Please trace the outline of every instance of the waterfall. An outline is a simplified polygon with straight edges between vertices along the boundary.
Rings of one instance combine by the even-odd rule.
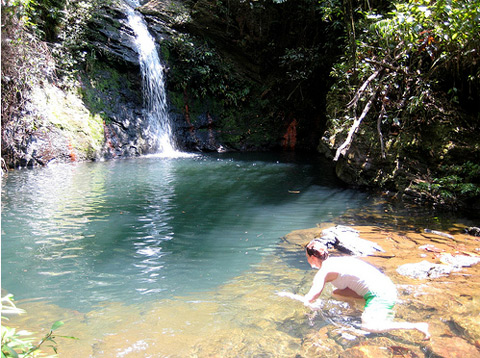
[[[159,58],[153,36],[149,33],[146,22],[141,14],[133,9],[141,4],[134,0],[127,0],[128,7],[127,12],[128,22],[135,35],[135,45],[139,58],[142,76],[145,112],[145,116],[147,120],[148,132],[153,136],[152,140],[154,150],[165,155],[169,155],[177,153],[174,143],[172,131],[168,114],[164,76],[164,67]]]

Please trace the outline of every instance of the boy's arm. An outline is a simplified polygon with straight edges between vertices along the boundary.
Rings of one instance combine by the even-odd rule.
[[[309,291],[305,296],[288,292],[278,292],[277,294],[282,297],[286,297],[297,300],[301,302],[306,306],[312,307],[312,305],[322,292],[325,285],[326,273],[320,269],[315,276],[313,282],[312,286]]]
[[[305,305],[309,305],[315,302],[315,301],[321,294],[324,288],[326,281],[327,274],[326,270],[320,269],[315,276],[313,280],[312,286],[309,291],[304,297],[305,302]]]

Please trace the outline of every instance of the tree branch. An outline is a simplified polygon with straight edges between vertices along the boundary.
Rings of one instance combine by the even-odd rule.
[[[381,123],[386,111],[385,106],[385,101],[383,101],[382,104],[381,110],[377,120],[377,131],[378,131],[381,148],[381,156],[384,160],[386,157],[385,149],[384,145],[383,136],[381,129]]]
[[[348,109],[352,107],[353,105],[355,108],[358,101],[363,94],[367,87],[370,83],[372,81],[383,71],[383,68],[379,68],[371,75],[369,77],[362,85],[357,91],[355,95],[352,100],[348,103],[346,108]]]
[[[376,97],[378,90],[378,88],[372,95],[367,103],[364,108],[362,113],[358,119],[355,119],[353,124],[349,131],[347,138],[341,146],[337,148],[336,154],[333,160],[337,162],[341,154],[344,156],[350,147],[354,135],[358,129],[361,123],[368,113]]]
[[[399,67],[396,67],[384,61],[380,62],[375,60],[367,59],[365,59],[365,62],[377,65],[378,66],[389,69],[393,71],[398,72],[405,74],[407,73],[401,68]]]

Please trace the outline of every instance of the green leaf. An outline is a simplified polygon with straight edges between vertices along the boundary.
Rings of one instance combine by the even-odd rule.
[[[64,322],[62,321],[58,321],[56,322],[52,325],[51,330],[53,331],[64,325]]]
[[[56,337],[65,338],[70,339],[79,340],[79,338],[72,336],[66,336],[56,335]]]
[[[7,345],[3,345],[5,346],[2,346],[2,357],[5,357],[4,352],[5,350],[8,355],[8,357],[11,357],[18,358],[18,356],[17,352]]]
[[[55,340],[51,337],[49,337],[45,340],[47,341],[54,342],[52,343],[57,344]]]

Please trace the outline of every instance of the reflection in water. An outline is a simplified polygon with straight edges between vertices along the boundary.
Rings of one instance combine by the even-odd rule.
[[[166,289],[161,287],[153,287],[162,273],[165,263],[163,256],[169,254],[162,249],[162,244],[167,240],[173,239],[174,229],[171,225],[171,210],[174,206],[176,177],[172,161],[166,160],[162,168],[162,177],[156,183],[155,189],[145,193],[144,201],[147,205],[138,217],[138,221],[139,231],[144,234],[132,238],[132,242],[135,250],[134,261],[134,267],[139,269],[142,273],[137,277],[139,285],[136,287],[136,291],[142,294],[147,294],[158,293]],[[146,176],[149,177],[157,177],[154,173]],[[156,201],[155,198],[162,198]]]
[[[408,221],[384,215],[391,208],[371,201],[363,194],[335,186],[330,176],[313,163],[295,164],[287,161],[229,156],[210,156],[178,159],[151,158],[40,169],[9,174],[2,184],[2,286],[13,294],[28,314],[11,320],[12,325],[39,332],[61,318],[66,323],[58,334],[77,336],[79,341],[61,340],[59,357],[294,357],[335,357],[358,343],[386,348],[401,346],[409,356],[423,356],[432,350],[412,332],[365,336],[352,329],[359,316],[358,310],[332,299],[325,302],[323,315],[315,316],[303,306],[277,296],[275,292],[284,290],[306,293],[315,272],[309,269],[300,246],[310,239],[308,231],[281,239],[290,231],[332,221],[350,224],[374,222],[374,227],[360,227],[362,237],[378,242],[393,258],[378,257],[369,259],[387,273],[398,286],[401,302],[396,311],[401,320],[429,321],[435,339],[441,339],[444,332],[458,336],[472,347],[480,337],[477,318],[479,313],[479,267],[473,267],[446,279],[419,282],[402,277],[395,272],[401,263],[435,258],[417,248],[431,239],[409,227]],[[454,227],[455,242],[442,244],[443,250],[455,250],[463,244],[465,251],[475,252],[478,242],[461,235],[462,227]]]
[[[295,255],[299,250],[296,240],[307,240],[319,230],[303,231],[303,238],[296,234],[288,235],[275,252],[265,256],[256,266],[213,290],[140,304],[105,303],[103,307],[84,313],[64,309],[41,302],[23,302],[21,306],[30,313],[14,323],[32,329],[48,326],[45,322],[63,319],[66,323],[60,333],[77,336],[78,341],[62,340],[60,346],[60,357],[76,356],[105,358],[110,357],[336,357],[358,347],[365,351],[390,353],[399,352],[408,357],[429,357],[451,336],[457,335],[463,346],[450,347],[449,353],[458,353],[458,349],[472,349],[480,334],[480,326],[478,322],[480,293],[480,266],[464,269],[459,275],[435,280],[413,280],[396,274],[396,267],[414,256],[421,259],[423,252],[417,248],[431,239],[414,232],[398,234],[385,228],[371,227],[359,227],[362,237],[376,242],[395,258],[373,257],[366,259],[381,268],[397,284],[400,301],[397,307],[398,319],[429,322],[433,336],[432,342],[424,342],[418,332],[400,331],[378,335],[359,332],[356,327],[361,311],[342,302],[329,299],[330,291],[323,295],[323,314],[314,316],[310,310],[298,303],[279,297],[275,293],[282,290],[293,290],[304,293],[309,289],[315,271],[310,269],[303,258],[303,268],[295,268],[287,263],[291,259],[284,254]],[[455,241],[467,251],[479,245],[468,237],[455,233]],[[447,251],[451,245],[437,245]]]
[[[172,159],[155,157],[104,163],[88,163],[10,173],[2,185],[2,268],[2,286],[20,298],[45,298],[64,307],[85,311],[105,301],[130,302],[152,300],[212,289],[257,263],[274,248],[279,238],[290,230],[314,225],[320,220],[327,220],[363,202],[366,195],[335,186],[327,168],[318,163],[295,163],[268,156],[251,157],[231,155],[208,156]]]

